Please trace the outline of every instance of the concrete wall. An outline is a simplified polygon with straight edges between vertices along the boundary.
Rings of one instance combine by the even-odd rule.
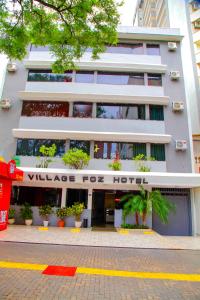
[[[116,210],[115,208],[115,213],[114,226],[118,228],[121,227],[122,223],[123,223],[122,212],[123,212],[122,209]],[[135,216],[131,214],[126,217],[126,224],[131,224],[131,225],[135,224]],[[147,218],[147,222],[146,222],[148,227],[151,228],[152,228],[152,215],[149,215]],[[140,223],[141,225],[141,221],[140,219]]]
[[[200,216],[199,218],[200,214],[200,188],[193,190],[194,200],[193,199],[194,203],[193,214],[193,219],[195,220],[194,225],[195,229],[194,232],[195,234],[200,235]]]

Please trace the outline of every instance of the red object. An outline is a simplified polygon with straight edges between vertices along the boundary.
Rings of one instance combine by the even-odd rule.
[[[57,266],[48,266],[42,273],[42,274],[47,275],[64,276],[69,276],[73,277],[75,275],[77,267],[73,267]]]
[[[22,181],[23,179],[23,171],[20,170],[16,168],[16,166],[15,161],[11,160],[8,164],[4,162],[0,162],[0,231],[6,229],[7,227],[8,213],[10,205],[10,199],[11,193],[12,181],[15,180]]]
[[[59,221],[58,219],[57,226],[60,227],[64,227],[65,225],[65,221],[60,219]]]
[[[121,199],[117,198],[116,197],[115,202],[120,202],[120,200]]]

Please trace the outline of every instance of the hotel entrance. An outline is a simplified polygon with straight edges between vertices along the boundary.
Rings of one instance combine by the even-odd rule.
[[[95,190],[93,191],[92,212],[92,226],[97,227],[114,227],[114,221],[115,203],[116,193],[115,191],[103,190]]]

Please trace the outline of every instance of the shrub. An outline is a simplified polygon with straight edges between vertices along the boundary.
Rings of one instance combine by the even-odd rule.
[[[20,214],[21,218],[25,220],[32,219],[33,212],[29,203],[24,203],[24,205],[20,210]]]
[[[115,159],[113,162],[108,164],[108,167],[115,171],[120,171],[122,169],[122,165],[120,161],[121,160]]]
[[[8,219],[14,219],[15,215],[15,209],[14,208],[10,208],[9,210],[9,214]]]
[[[142,225],[144,224],[141,225],[133,224],[125,224],[127,223],[123,224],[122,223],[121,228],[130,229],[148,229],[150,228],[146,225]]]
[[[143,161],[154,161],[155,159],[155,158],[150,156],[146,156],[143,154],[138,154],[137,156],[133,157],[133,161],[134,161],[137,168],[137,171],[140,172],[150,172],[151,170],[151,168],[143,163],[145,162]]]
[[[51,144],[53,145],[48,147],[49,146],[42,145],[39,150],[39,151],[42,155],[42,157],[38,157],[39,160],[40,158],[40,163],[37,165],[35,166],[38,168],[48,168],[49,164],[53,162],[54,161],[50,158],[53,157],[54,157],[56,153],[57,149],[56,145],[55,144]]]
[[[42,205],[44,206],[40,206],[39,209],[39,215],[45,219],[46,220],[48,220],[49,215],[53,213],[53,210],[51,206],[49,205]]]
[[[73,149],[70,149],[63,155],[62,159],[65,165],[69,165],[70,168],[78,169],[82,169],[88,165],[90,158],[90,156],[82,150],[81,149],[71,148]]]
[[[72,215],[75,216],[75,220],[78,221],[80,221],[81,215],[84,209],[84,203],[75,202],[72,206],[71,208],[72,210]]]

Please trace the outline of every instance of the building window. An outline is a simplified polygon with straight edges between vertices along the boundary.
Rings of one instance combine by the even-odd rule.
[[[67,201],[67,205],[65,206],[70,207],[76,202],[83,203],[84,203],[85,208],[87,208],[88,192],[88,190],[86,189],[67,189],[67,198],[66,196]]]
[[[160,161],[165,161],[165,145],[163,144],[151,144],[151,155],[154,159],[155,157],[155,160]]]
[[[150,120],[158,120],[163,121],[164,119],[164,111],[163,106],[155,105],[151,105],[149,106],[150,112]]]
[[[94,83],[94,72],[92,71],[77,71],[76,74],[75,78],[75,82],[84,83]]]
[[[88,141],[72,140],[70,140],[70,148],[74,148],[82,150],[89,155],[90,153],[90,142]]]
[[[51,70],[29,70],[28,77],[28,81],[32,81],[47,82],[72,82],[72,76],[73,76],[71,71],[69,71],[63,74],[60,74],[52,73]]]
[[[97,104],[97,110],[96,114],[97,118],[114,119],[132,119],[130,120],[139,119],[145,119],[145,105],[117,105],[103,103],[101,104]]]
[[[60,207],[61,203],[61,199],[62,189],[52,188],[45,188],[35,187],[31,186],[33,187],[13,187],[11,202],[11,204],[22,205],[26,202],[30,204],[32,206],[51,205],[53,207]]]
[[[162,78],[161,74],[148,74],[148,85],[151,86],[162,86]]]
[[[146,48],[147,55],[160,55],[160,45],[154,44],[148,44],[147,43]]]
[[[144,48],[142,43],[132,44],[127,44],[119,43],[116,45],[108,46],[105,52],[107,53],[111,53],[128,54],[140,54],[140,55],[144,54]]]
[[[131,143],[110,142],[95,142],[94,147],[94,158],[99,159],[115,159],[118,154],[120,158],[121,159],[125,160],[127,159],[131,160],[132,158],[138,154],[142,154],[142,153],[146,155],[146,144],[142,144],[136,143],[135,144]]]
[[[39,151],[39,150],[42,145],[48,146],[48,147],[53,145],[51,144],[55,144],[57,148],[56,155],[56,156],[60,157],[61,156],[65,153],[65,140],[57,140],[37,139],[18,139],[17,142],[17,146],[16,155],[23,156],[41,156],[41,154]]]
[[[99,84],[103,84],[122,85],[144,85],[144,73],[124,73],[106,72],[98,72],[97,77],[97,83]]]
[[[73,103],[73,117],[86,118],[91,118],[92,116],[92,103],[88,103],[78,102],[77,103]]]
[[[24,101],[23,103],[22,112],[22,116],[26,116],[30,117],[34,116],[35,117],[41,116],[50,117],[68,117],[69,109],[69,104],[66,102],[56,102],[36,101]]]

